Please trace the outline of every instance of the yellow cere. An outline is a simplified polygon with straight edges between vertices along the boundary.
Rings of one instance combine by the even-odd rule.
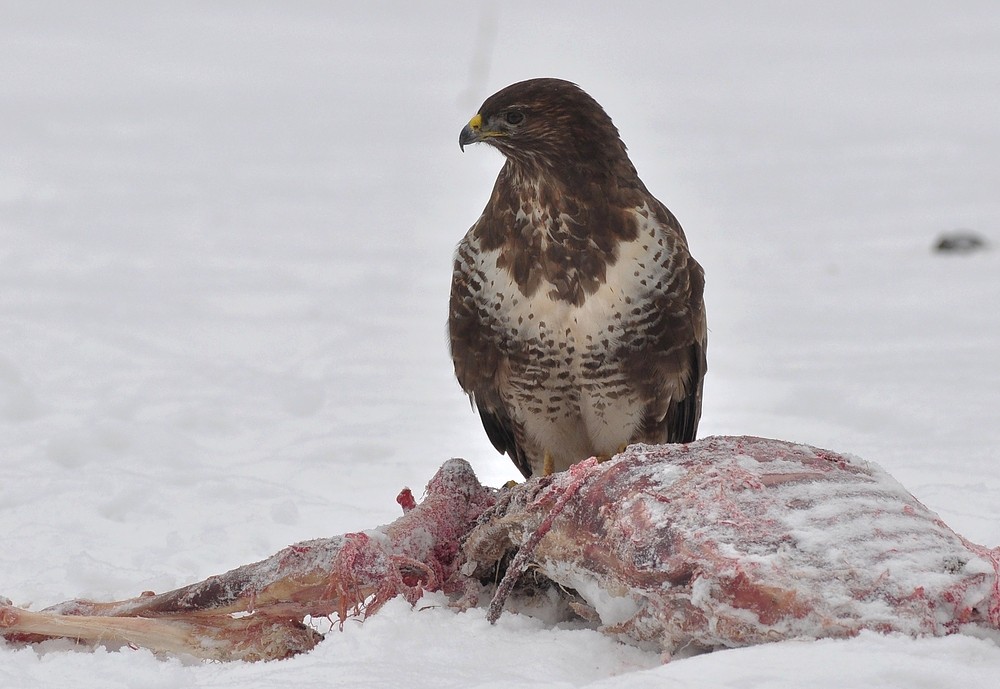
[[[469,122],[469,127],[474,130],[478,130],[482,125],[482,118],[480,114],[475,114],[477,115],[473,116]]]

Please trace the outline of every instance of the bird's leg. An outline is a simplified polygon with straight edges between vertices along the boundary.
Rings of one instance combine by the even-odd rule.
[[[614,453],[610,455],[606,455],[602,454],[596,456],[598,463],[603,463],[620,454],[626,450],[628,446],[628,443],[623,443],[619,445]]]
[[[554,466],[554,461],[549,451],[547,449],[544,453],[543,462],[543,467],[542,476],[548,476],[552,475],[555,471]]]

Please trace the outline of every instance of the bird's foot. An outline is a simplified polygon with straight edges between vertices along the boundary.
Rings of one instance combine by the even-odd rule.
[[[544,454],[543,461],[543,467],[542,476],[548,476],[552,475],[555,471],[554,466],[554,461],[549,451],[547,449]]]
[[[618,446],[616,450],[613,454],[609,455],[600,454],[595,456],[599,464],[607,461],[620,454],[626,450],[628,446],[628,443],[623,443]]]

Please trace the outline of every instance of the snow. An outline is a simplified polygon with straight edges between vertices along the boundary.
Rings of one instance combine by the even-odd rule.
[[[444,334],[451,251],[485,203],[501,159],[481,146],[458,152],[457,134],[485,97],[508,83],[533,76],[558,76],[580,82],[614,117],[645,184],[678,215],[707,274],[710,347],[701,435],[746,433],[805,442],[877,461],[957,532],[980,544],[1000,544],[1000,239],[999,26],[994,3],[648,3],[595,7],[514,0],[507,3],[219,3],[7,2],[3,8],[0,131],[0,511],[5,534],[0,594],[36,608],[77,596],[110,599],[169,589],[268,556],[291,542],[370,528],[397,517],[396,493],[406,484],[418,492],[445,459],[465,456],[488,485],[518,476],[512,464],[494,452],[451,374]],[[851,641],[786,642],[668,662],[585,630],[550,626],[525,616],[506,615],[492,628],[480,609],[454,614],[433,597],[415,610],[398,600],[296,659],[259,665],[194,663],[138,651],[75,651],[64,641],[33,648],[0,647],[3,686],[156,687],[408,686],[695,687],[990,686],[1000,670],[997,644],[968,636],[922,639],[867,634]],[[960,228],[983,234],[993,249],[954,257],[930,251],[940,234]]]

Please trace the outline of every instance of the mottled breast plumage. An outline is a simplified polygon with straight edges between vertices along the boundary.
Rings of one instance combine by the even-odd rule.
[[[694,439],[700,410],[701,383],[704,372],[705,329],[701,269],[689,255],[683,233],[673,216],[640,182],[613,125],[596,102],[574,85],[558,80],[533,80],[511,86],[487,100],[459,138],[463,145],[484,140],[508,156],[485,211],[457,248],[449,320],[452,353],[458,380],[477,406],[490,439],[501,452],[507,452],[524,475],[560,469],[595,454],[609,456],[630,442],[682,442]]]

